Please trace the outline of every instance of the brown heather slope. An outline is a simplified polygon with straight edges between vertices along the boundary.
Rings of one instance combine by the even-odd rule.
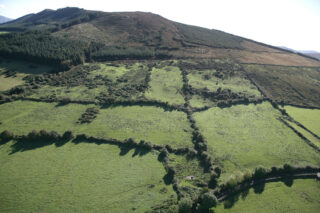
[[[54,33],[54,35],[68,37],[74,39],[86,40],[104,43],[107,45],[132,46],[145,46],[168,50],[176,57],[183,58],[232,58],[241,63],[248,63],[278,65],[289,66],[320,66],[320,61],[312,59],[267,45],[257,43],[253,41],[216,30],[212,30],[173,22],[160,16],[151,13],[135,12],[125,12],[121,13],[106,13],[94,20],[89,22],[78,24]]]

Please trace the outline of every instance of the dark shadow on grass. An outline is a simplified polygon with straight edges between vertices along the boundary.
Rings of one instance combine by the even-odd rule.
[[[248,188],[244,189],[241,193],[241,199],[244,200],[245,200],[249,193],[250,189],[251,188]]]
[[[120,149],[120,153],[119,154],[120,156],[124,156],[124,155],[128,154],[128,152],[134,148],[126,146],[121,146]]]
[[[142,148],[135,148],[135,151],[132,156],[133,157],[137,156],[137,155],[141,157],[142,156],[146,155],[147,154],[151,151],[150,149]]]
[[[0,139],[0,145],[3,145],[9,142],[11,139]]]
[[[265,188],[265,183],[263,182],[264,183],[259,183],[254,185],[253,187],[254,191],[254,193],[259,194],[263,193],[263,192]]]
[[[172,183],[174,176],[172,175],[166,174],[163,178],[165,184],[168,185],[172,184]]]
[[[285,177],[287,178],[282,179],[282,181],[286,186],[291,187],[293,185],[294,181],[294,179],[289,177]]]
[[[16,140],[11,146],[11,150],[12,148],[10,155],[15,153],[18,152],[22,152],[32,150],[39,148],[40,148],[54,144],[58,147],[62,146],[63,145],[69,141],[70,140],[64,140],[62,139],[58,141],[48,140],[34,140],[18,139],[20,140]]]
[[[133,152],[132,157],[140,156],[141,157],[149,153],[151,150],[143,148],[129,146],[123,145],[122,145],[118,148],[120,148],[120,152],[119,155],[122,156],[126,155],[127,154],[133,149],[134,149],[134,154]]]
[[[55,107],[60,107],[68,105],[70,102],[60,102],[56,104]]]

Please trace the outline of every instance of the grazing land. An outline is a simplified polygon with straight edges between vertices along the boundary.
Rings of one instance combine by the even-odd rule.
[[[264,103],[255,105],[251,104],[247,106],[243,105],[234,106],[222,109],[216,107],[203,112],[195,113],[194,117],[199,127],[200,131],[206,139],[209,147],[209,151],[216,160],[221,164],[223,172],[221,180],[225,180],[230,174],[237,170],[252,169],[260,165],[267,167],[279,165],[286,163],[301,165],[320,165],[320,158],[319,154],[278,119],[282,115],[267,102]]]
[[[55,103],[48,103],[28,101],[16,101],[16,102],[0,105],[0,121],[3,123],[0,126],[0,131],[9,130],[16,134],[26,134],[33,130],[42,130],[55,131],[62,133],[67,130],[71,130],[78,134],[85,133],[88,135],[103,138],[111,138],[123,140],[130,138],[134,138],[137,140],[146,140],[156,144],[170,145],[174,147],[192,147],[191,138],[191,130],[188,124],[187,118],[185,113],[177,111],[165,111],[161,108],[149,106],[122,106],[105,108],[101,109],[97,117],[92,123],[86,124],[78,124],[77,122],[86,109],[94,105],[68,104],[64,106],[59,106]]]
[[[45,130],[52,131],[53,130],[59,133],[63,133],[67,130],[77,130],[78,126],[76,122],[90,105],[70,104],[63,106],[57,106],[57,103],[50,103],[27,101],[18,101],[0,105],[0,120],[2,123],[0,126],[0,131],[9,130],[16,134],[27,134],[33,130],[37,130],[39,131],[43,129]]]
[[[175,105],[183,104],[184,102],[183,95],[182,97],[181,90],[183,85],[182,80],[181,72],[178,67],[172,66],[165,66],[167,67],[157,68],[153,68],[151,75],[150,88],[145,94],[146,97],[150,99],[157,100],[164,102],[168,102],[170,104],[177,104]]]
[[[288,122],[290,126],[294,128],[294,129],[300,133],[314,144],[320,148],[320,139],[319,139],[306,130],[299,126],[294,122],[290,121],[285,121]]]
[[[140,212],[151,211],[151,207],[158,205],[167,200],[176,199],[176,195],[171,186],[164,183],[163,179],[165,171],[162,165],[157,159],[157,154],[152,152],[142,156],[134,154],[134,149],[124,155],[120,155],[120,149],[115,146],[105,144],[99,145],[83,142],[76,143],[69,142],[60,147],[52,145],[32,150],[11,154],[11,146],[16,142],[12,141],[0,147],[0,199],[0,212],[44,212]]]
[[[81,128],[82,132],[86,132],[88,135],[92,135],[100,137],[116,138],[121,140],[126,139],[131,137],[137,140],[143,140],[150,141],[155,144],[169,145],[175,147],[192,147],[193,145],[191,141],[191,130],[188,123],[186,114],[178,111],[166,111],[162,108],[149,106],[121,106],[117,107],[112,107],[100,110],[98,117],[90,124],[84,125]]]
[[[319,136],[320,136],[320,127],[319,123],[320,119],[320,110],[318,109],[308,109],[295,107],[289,106],[285,106],[284,108],[289,115],[294,119],[303,125],[309,130],[315,134]]]
[[[205,213],[217,205],[216,212],[318,212],[320,187],[314,180],[320,169],[320,113],[320,61],[306,56],[223,32],[174,22],[155,14],[142,12],[124,12],[110,13],[69,7],[56,10],[45,10],[36,14],[31,14],[1,25],[0,30],[9,32],[0,36],[0,212],[98,212]]]
[[[230,89],[232,92],[237,93],[241,93],[245,94],[249,97],[253,98],[257,98],[261,97],[261,95],[254,85],[252,85],[250,81],[242,77],[238,76],[232,76],[224,78],[214,76],[218,73],[214,70],[205,70],[203,71],[193,71],[188,74],[188,76],[189,82],[191,86],[197,89],[207,88],[209,91],[214,92],[221,88],[222,90],[226,89]]]
[[[299,179],[293,181],[293,183],[286,184],[282,182],[274,182],[265,184],[265,186],[258,186],[262,189],[255,188],[257,189],[251,188],[251,189],[235,195],[224,202],[214,209],[215,212],[220,213],[228,212],[232,213],[237,212],[246,212],[250,213],[261,212],[271,213],[286,212],[306,212],[315,213],[319,211],[320,205],[320,196],[319,192],[320,188],[320,182],[315,180],[303,180]]]

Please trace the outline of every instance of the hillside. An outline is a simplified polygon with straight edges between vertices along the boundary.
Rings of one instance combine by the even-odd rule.
[[[12,20],[13,19],[8,18],[4,16],[1,16],[0,14],[0,24],[8,22]]]
[[[320,60],[320,53],[316,51],[301,51],[302,53],[310,56],[316,58]]]
[[[56,10],[45,10],[36,14],[31,14],[1,25],[0,50],[0,212],[147,212],[151,213],[238,212],[256,212],[262,209],[266,212],[318,212],[319,207],[320,182],[315,180],[317,172],[320,172],[320,61],[306,56],[223,32],[174,22],[152,13],[136,12],[106,12],[92,11],[76,8],[64,8]]]

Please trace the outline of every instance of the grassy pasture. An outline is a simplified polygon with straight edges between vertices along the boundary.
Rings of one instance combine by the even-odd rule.
[[[291,127],[292,127],[299,132],[305,137],[313,143],[320,148],[320,141],[319,139],[315,137],[307,131],[304,129],[300,127],[295,123],[287,120],[287,121]]]
[[[126,139],[132,137],[138,140],[147,140],[157,144],[169,144],[175,147],[192,147],[191,138],[191,130],[186,116],[183,112],[173,111],[165,111],[161,108],[148,106],[133,106],[123,107],[123,106],[101,109],[98,117],[89,124],[76,124],[77,121],[88,107],[92,107],[93,105],[70,104],[63,106],[57,106],[53,103],[41,103],[29,101],[18,101],[0,105],[0,120],[2,123],[0,126],[0,131],[9,130],[17,134],[25,134],[33,130],[42,130],[40,129],[53,130],[62,133],[67,130],[71,130],[78,134],[86,133],[87,135],[106,138]]]
[[[184,104],[184,100],[181,91],[183,84],[182,79],[181,72],[179,68],[174,66],[165,66],[167,67],[159,68],[154,68],[152,69],[151,80],[149,84],[150,88],[145,94],[145,96],[149,99],[159,100],[164,102],[168,102],[170,104]]]
[[[163,178],[166,173],[163,166],[157,159],[157,153],[152,152],[142,156],[134,154],[134,149],[124,155],[119,155],[120,151],[118,147],[105,144],[100,145],[85,143],[76,144],[69,142],[59,148],[53,145],[27,151],[10,154],[12,142],[0,146],[0,212],[122,212],[144,212],[168,199],[177,199],[171,185],[165,185]]]
[[[206,107],[206,106],[211,107],[216,106],[216,103],[208,99],[205,99],[199,95],[193,95],[191,99],[190,100],[190,105],[193,107],[197,108]]]
[[[289,187],[282,182],[277,182],[269,183],[265,184],[264,191],[261,193],[254,193],[255,189],[251,188],[248,192],[234,195],[235,196],[221,204],[217,206],[214,210],[217,213],[232,213],[241,212],[254,213],[259,212],[264,213],[292,212],[296,213],[301,212],[315,213],[319,212],[320,206],[320,182],[312,179],[310,180],[302,180],[298,179],[293,181],[293,185]]]
[[[284,107],[286,111],[290,116],[303,125],[312,132],[317,135],[320,136],[320,110],[315,109],[311,109],[299,108],[290,106],[286,106]]]
[[[0,120],[2,123],[0,126],[0,132],[6,129],[18,134],[25,134],[33,130],[39,130],[43,129],[50,130],[54,130],[60,133],[62,133],[68,130],[73,130],[75,131],[79,128],[76,122],[85,111],[90,105],[69,104],[64,106],[58,106],[54,103],[49,103],[26,101],[17,101],[0,105]]]
[[[185,113],[176,111],[165,111],[161,108],[148,106],[121,106],[112,108],[101,109],[96,119],[90,124],[86,124],[82,125],[82,132],[85,132],[90,135],[95,135],[101,137],[108,137],[120,139],[124,139],[132,137],[138,140],[147,140],[157,144],[168,144],[174,147],[192,147],[191,138],[191,130]]]
[[[214,92],[218,90],[218,88],[225,89],[230,89],[232,92],[237,93],[242,93],[247,95],[249,97],[258,98],[262,97],[260,93],[254,85],[252,85],[250,81],[242,77],[237,75],[229,77],[222,79],[218,78],[213,75],[216,71],[214,70],[205,70],[201,71],[193,70],[188,74],[189,84],[193,87],[199,89],[204,88],[208,88],[210,92]],[[208,79],[207,79],[203,76],[207,76]]]
[[[10,89],[16,86],[21,85],[25,82],[21,79],[25,76],[21,75],[17,75],[16,77],[5,77],[4,75],[0,75],[0,91],[5,91]]]
[[[213,157],[222,164],[223,169],[222,180],[228,177],[229,174],[238,170],[252,169],[260,165],[268,167],[279,165],[286,163],[301,165],[320,165],[320,158],[319,154],[284,124],[277,119],[281,116],[279,111],[275,110],[268,101],[263,103],[256,105],[251,104],[247,106],[243,105],[239,105],[228,108],[212,108],[203,112],[195,113],[194,117],[199,127],[200,131],[204,136],[208,142],[209,150]]]

